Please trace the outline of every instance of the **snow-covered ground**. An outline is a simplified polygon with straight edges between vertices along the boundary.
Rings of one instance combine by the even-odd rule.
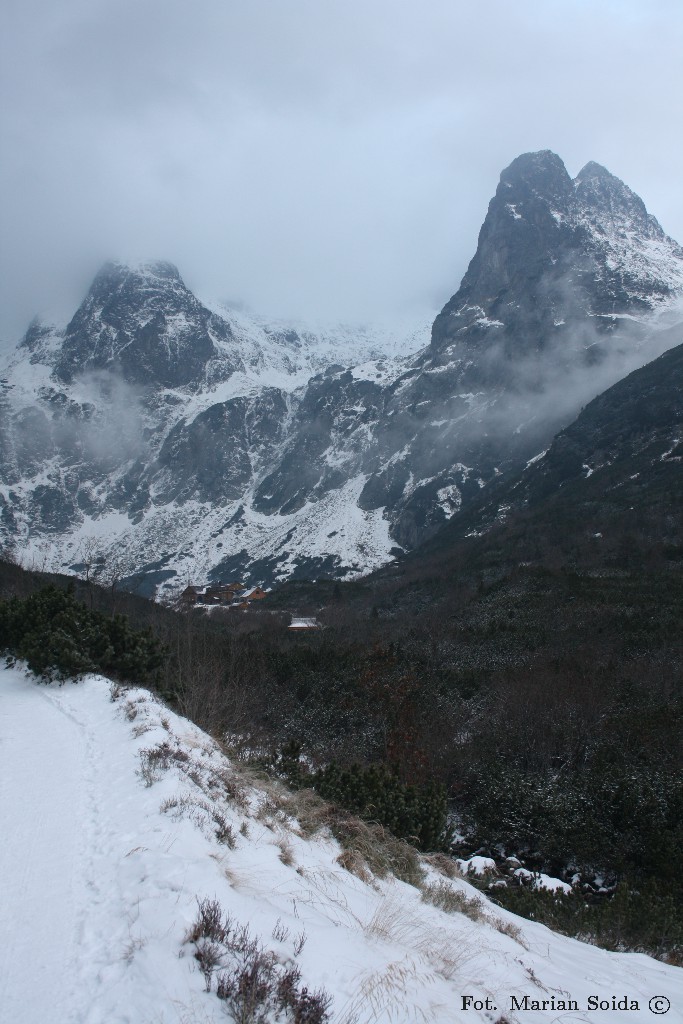
[[[111,691],[109,681],[94,675],[77,684],[43,686],[17,668],[0,670],[0,872],[1,886],[0,1018],[11,1024],[210,1024],[231,1019],[216,994],[217,967],[209,993],[188,934],[198,915],[198,900],[214,900],[273,956],[278,971],[296,964],[309,991],[323,987],[331,998],[331,1024],[387,1024],[391,1022],[554,1022],[650,1020],[649,1000],[660,997],[672,1003],[666,1022],[683,1022],[683,972],[642,955],[610,953],[560,936],[483,902],[476,921],[461,912],[446,912],[421,899],[421,890],[398,880],[359,879],[341,865],[339,845],[324,831],[307,838],[282,801],[232,768],[210,738],[142,690]],[[425,861],[426,883],[462,892],[469,906],[480,895],[461,878],[448,879]],[[612,998],[637,1002],[639,1011],[612,1009]],[[607,1001],[610,1008],[590,1010],[590,996]],[[546,1009],[523,1009],[527,1006],[546,999]],[[564,1010],[571,999],[579,1009]]]

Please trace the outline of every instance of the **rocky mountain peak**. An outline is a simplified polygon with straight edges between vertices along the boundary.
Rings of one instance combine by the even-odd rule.
[[[132,264],[112,260],[104,263],[95,276],[86,297],[71,323],[86,309],[102,308],[112,320],[123,319],[133,306],[142,300],[148,308],[156,308],[170,302],[176,305],[194,298],[184,284],[178,270],[173,264],[163,261],[150,261]]]
[[[571,192],[571,179],[560,157],[548,149],[520,155],[502,172],[496,197],[509,202],[510,198],[509,190],[513,190],[530,198],[535,195],[542,199],[564,202]]]
[[[61,381],[70,381],[77,374],[90,370],[110,370],[119,374],[130,384],[172,387],[191,385],[201,381],[208,362],[218,355],[220,345],[233,339],[228,323],[204,307],[186,287],[176,266],[166,261],[151,261],[133,265],[112,261],[105,264],[97,274],[85,299],[66,328],[62,349],[55,366],[55,374]]]
[[[574,180],[577,183],[592,179],[604,179],[619,182],[621,180],[615,177],[609,170],[602,165],[594,161],[589,161],[579,172]]]
[[[493,344],[510,356],[543,349],[556,328],[586,317],[645,313],[683,287],[683,249],[664,234],[656,219],[648,213],[642,199],[599,163],[588,162],[573,182],[560,158],[549,150],[520,155],[503,172],[480,233],[477,251],[458,290],[435,320],[432,335],[432,358],[442,358],[458,348]]]
[[[600,164],[589,162],[579,173],[574,181],[578,217],[582,215],[603,228],[617,227],[637,231],[645,237],[650,237],[656,234],[664,238],[663,232],[654,218],[649,215],[642,199],[619,179]]]

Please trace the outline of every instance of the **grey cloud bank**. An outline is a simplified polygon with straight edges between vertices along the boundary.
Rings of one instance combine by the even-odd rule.
[[[561,155],[572,174],[590,158],[604,164],[637,191],[671,236],[683,238],[680,186],[683,140],[677,130],[682,92],[683,12],[679,4],[662,0],[585,3],[580,0],[525,0],[515,5],[491,0],[476,7],[440,0],[418,3],[254,0],[249,4],[211,0],[190,5],[172,0],[67,0],[58,6],[41,0],[9,0],[4,11],[0,277],[2,290],[0,334],[6,345],[16,340],[33,314],[56,303],[73,312],[100,261],[112,255],[159,256],[177,262],[189,286],[205,296],[240,300],[265,313],[362,319],[440,305],[454,292],[476,246],[478,230],[502,169],[520,152],[550,147]]]

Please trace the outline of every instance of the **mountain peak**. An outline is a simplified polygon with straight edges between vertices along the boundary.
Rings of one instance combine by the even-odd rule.
[[[432,331],[432,351],[441,351],[461,343],[503,346],[510,356],[524,350],[541,350],[581,309],[584,315],[646,313],[683,287],[683,250],[667,237],[636,194],[603,166],[591,160],[572,181],[560,157],[548,149],[520,155],[503,172],[480,233],[477,250],[457,291],[438,316]]]
[[[556,196],[566,193],[570,186],[571,180],[563,162],[555,153],[549,150],[521,154],[501,173],[498,195],[502,190],[503,194],[512,189],[531,190],[534,194]]]
[[[67,381],[84,370],[111,370],[122,375],[129,383],[147,385],[152,383],[171,387],[184,386],[202,379],[207,363],[216,353],[215,340],[229,341],[231,337],[230,326],[202,305],[187,288],[174,264],[161,260],[148,260],[134,263],[111,259],[100,268],[86,297],[67,327],[61,352],[55,367],[58,378]]]
[[[131,261],[120,259],[111,259],[104,263],[96,275],[94,284],[103,281],[119,280],[123,281],[132,278],[144,278],[161,285],[165,282],[170,282],[184,286],[179,270],[173,263],[163,260],[149,260]]]
[[[600,179],[621,181],[602,165],[594,161],[589,161],[579,172],[574,180],[580,182],[590,179]]]
[[[546,173],[550,171],[559,172],[566,171],[565,165],[559,156],[550,150],[541,150],[521,154],[512,161],[508,167],[504,169],[501,175],[501,179],[533,173]]]

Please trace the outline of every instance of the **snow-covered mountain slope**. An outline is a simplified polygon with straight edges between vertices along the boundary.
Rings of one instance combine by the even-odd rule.
[[[73,319],[62,329],[33,324],[6,370],[0,408],[0,525],[25,565],[68,571],[97,560],[100,574],[170,598],[187,584],[234,577],[265,584],[291,576],[359,576],[420,543],[471,502],[488,483],[523,467],[590,399],[670,346],[672,324],[683,321],[683,250],[661,230],[636,194],[598,164],[590,164],[572,181],[558,156],[547,152],[522,155],[504,171],[480,233],[478,248],[458,291],[435,319],[429,341],[428,322],[363,328],[274,324],[236,310],[204,305],[185,287],[176,268],[164,263],[105,266]]]
[[[269,516],[252,507],[251,494],[276,462],[310,378],[334,366],[360,364],[358,373],[382,382],[398,374],[405,353],[423,347],[428,342],[431,314],[398,325],[336,326],[273,323],[236,309],[203,306],[185,287],[174,266],[154,263],[131,267],[111,263],[102,269],[76,316],[64,326],[34,323],[4,370],[0,415],[1,497],[6,535],[13,538],[24,564],[68,569],[100,556],[99,572],[122,578],[142,576],[148,593],[169,577],[175,590],[186,577],[206,577],[229,553],[236,564],[220,569],[239,573],[256,561],[267,578],[287,575],[295,566],[294,551],[358,573],[387,561],[392,544],[381,512],[359,510],[356,500],[365,478],[345,480],[326,500],[289,515]],[[330,520],[341,520],[336,542],[328,537]]]
[[[372,874],[360,856],[342,852],[308,802],[252,780],[228,761],[211,739],[142,690],[113,687],[101,677],[87,677],[82,683],[42,686],[16,668],[0,671],[0,797],[4,839],[0,846],[2,950],[0,964],[3,1017],[14,1024],[211,1024],[231,1019],[216,991],[223,976],[223,993],[242,966],[258,957],[272,991],[279,978],[290,977],[295,995],[322,989],[330,1001],[327,1017],[300,1017],[339,1024],[406,1024],[410,1022],[544,1024],[625,1018],[615,1004],[625,998],[633,1021],[650,1019],[650,1000],[659,1010],[669,1002],[668,1022],[683,1022],[683,972],[642,955],[610,953],[557,935],[542,926],[519,919],[484,900],[464,879],[441,874],[437,861],[421,860],[422,879],[414,884]],[[195,923],[216,904],[221,919],[202,936]],[[456,893],[449,913],[429,902],[430,891]],[[274,1024],[273,1002],[264,1019]],[[607,1006],[591,1011],[591,998]],[[295,1020],[292,1010],[278,1019]]]

